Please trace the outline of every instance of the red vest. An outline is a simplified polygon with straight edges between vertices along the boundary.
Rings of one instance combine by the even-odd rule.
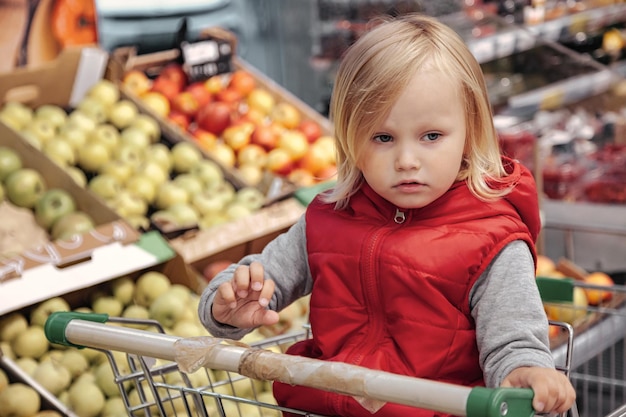
[[[309,264],[314,282],[310,310],[313,339],[297,343],[288,353],[332,361],[340,361],[390,372],[469,386],[484,385],[476,343],[475,326],[469,309],[469,294],[473,285],[498,252],[513,240],[525,240],[534,252],[534,244],[539,228],[538,200],[530,173],[515,164],[512,174],[520,177],[515,190],[507,198],[487,204],[475,198],[463,182],[456,183],[446,194],[425,208],[404,211],[405,219],[401,224],[395,222],[396,208],[365,185],[351,199],[347,210],[337,211],[332,204],[326,204],[317,199],[307,209],[307,240]],[[274,393],[280,405],[331,416],[373,416],[351,397],[278,383],[274,383]],[[434,416],[432,411],[387,404],[374,416]]]

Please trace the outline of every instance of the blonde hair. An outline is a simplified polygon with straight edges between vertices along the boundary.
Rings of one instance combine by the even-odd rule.
[[[353,44],[342,59],[336,77],[330,105],[330,117],[335,129],[338,174],[336,186],[323,196],[325,202],[336,203],[337,209],[345,208],[351,195],[355,193],[363,181],[363,176],[358,167],[364,143],[384,120],[394,103],[416,71],[428,66],[446,74],[459,85],[465,103],[467,131],[463,162],[456,180],[466,180],[469,188],[479,198],[485,200],[495,199],[508,193],[510,188],[495,187],[489,186],[505,183],[505,172],[501,159],[497,135],[493,122],[493,116],[481,67],[463,41],[454,31],[434,18],[418,14],[409,14],[394,19],[386,18],[372,23],[373,27]]]

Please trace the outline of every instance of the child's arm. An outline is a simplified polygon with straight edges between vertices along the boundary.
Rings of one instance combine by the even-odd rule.
[[[254,327],[236,327],[217,320],[213,315],[213,306],[215,298],[221,285],[227,282],[232,282],[236,269],[241,266],[249,266],[256,261],[263,266],[265,280],[271,280],[274,286],[273,294],[269,294],[269,305],[264,308],[278,312],[302,296],[310,293],[312,285],[311,275],[308,266],[308,258],[306,250],[306,226],[304,216],[287,231],[268,243],[261,253],[249,255],[240,260],[237,264],[233,264],[212,279],[202,293],[198,308],[198,312],[200,320],[209,333],[216,337],[225,337],[235,339],[239,339],[251,331]]]
[[[521,367],[512,371],[504,380],[501,385],[503,387],[532,388],[534,392],[533,407],[536,412],[543,413],[563,413],[571,408],[576,398],[576,393],[569,380],[562,372],[550,368],[530,367]]]

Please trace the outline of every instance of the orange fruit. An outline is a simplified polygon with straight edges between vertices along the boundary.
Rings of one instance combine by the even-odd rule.
[[[597,305],[604,301],[609,301],[612,297],[612,292],[599,289],[586,288],[585,291],[589,304],[593,305]],[[600,285],[605,287],[609,287],[615,284],[612,279],[608,274],[601,272],[593,272],[586,276],[584,282],[590,284]]]

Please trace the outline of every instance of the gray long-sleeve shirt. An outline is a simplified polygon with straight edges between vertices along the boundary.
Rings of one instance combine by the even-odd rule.
[[[536,284],[534,266],[528,245],[521,241],[514,241],[507,245],[495,258],[473,287],[468,301],[476,324],[477,345],[480,353],[480,361],[487,387],[497,387],[512,370],[521,366],[555,367],[549,347],[547,320]],[[311,293],[312,279],[308,265],[305,216],[286,232],[269,243],[260,254],[247,255],[237,265],[248,265],[255,260],[264,266],[266,279],[273,279],[276,284],[275,293],[268,308],[279,311],[300,297]],[[199,306],[199,318],[211,335],[239,339],[253,329],[239,329],[223,325],[215,321],[211,313],[211,307],[217,286],[231,279],[236,266],[233,264],[213,279],[202,293]]]

